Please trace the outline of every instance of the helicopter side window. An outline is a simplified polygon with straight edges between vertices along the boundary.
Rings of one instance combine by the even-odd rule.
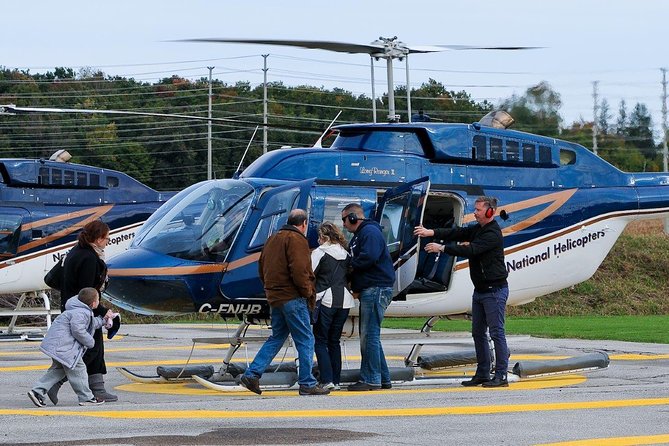
[[[501,161],[503,160],[503,144],[501,139],[497,138],[490,138],[490,160]]]
[[[22,218],[17,215],[2,215],[0,218],[0,258],[7,257],[13,257],[17,252],[20,235],[20,230]]]
[[[574,151],[562,148],[560,148],[560,164],[563,165],[572,165],[576,163],[576,154]]]
[[[119,178],[114,176],[107,176],[106,178],[107,188],[115,188],[119,187]]]
[[[291,188],[272,197],[267,203],[264,209],[259,223],[252,237],[248,247],[249,250],[256,250],[262,247],[267,239],[279,229],[287,222],[288,212],[293,209],[299,196],[300,188]]]
[[[77,186],[81,187],[85,187],[88,186],[87,175],[85,172],[77,172],[76,177],[76,182]]]
[[[90,174],[90,181],[89,185],[92,187],[99,187],[100,185],[100,176],[97,174]]]
[[[74,184],[75,172],[71,170],[64,170],[63,176],[64,180],[64,185],[67,186],[74,186]]]
[[[523,152],[523,162],[526,163],[533,164],[531,163],[536,163],[536,148],[535,144],[528,143],[524,143],[522,144]]]
[[[506,161],[519,161],[520,157],[519,144],[517,141],[507,140],[506,143]]]
[[[63,171],[60,169],[51,169],[51,179],[50,184],[55,185],[62,185]]]
[[[487,140],[484,136],[480,135],[475,135],[473,138],[472,159],[477,160],[487,160]]]
[[[539,162],[542,164],[551,164],[552,162],[552,157],[551,148],[547,146],[539,146]]]
[[[49,180],[50,178],[49,173],[49,169],[46,167],[40,167],[39,170],[38,179],[38,183],[41,185],[45,185],[49,184]]]

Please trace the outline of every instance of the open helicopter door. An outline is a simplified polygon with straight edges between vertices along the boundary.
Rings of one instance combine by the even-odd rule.
[[[313,178],[279,186],[263,192],[249,211],[246,220],[234,242],[234,246],[227,258],[231,265],[239,264],[225,271],[221,285],[221,292],[228,299],[258,298],[264,296],[264,291],[261,284],[257,279],[257,263],[249,262],[250,256],[258,256],[267,239],[285,225],[290,211],[297,208],[308,210],[309,206],[310,192],[315,180]]]
[[[382,227],[396,272],[396,279],[394,289],[395,296],[407,288],[414,280],[416,273],[418,261],[419,238],[413,234],[415,226],[421,224],[423,216],[425,198],[429,192],[430,182],[427,176],[386,191],[379,201],[374,218]]]

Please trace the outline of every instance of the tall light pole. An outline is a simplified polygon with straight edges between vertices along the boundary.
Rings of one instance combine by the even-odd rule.
[[[665,172],[669,171],[668,170],[668,162],[667,131],[667,84],[666,75],[667,69],[663,68],[661,69],[663,78],[662,83],[663,88],[662,103],[662,116],[663,124],[662,122],[663,136],[663,167]]]
[[[597,156],[598,148],[597,144],[598,124],[597,125],[598,118],[598,107],[599,109],[598,100],[598,81],[594,81],[593,84],[593,125],[592,129],[593,137],[592,135],[593,141],[593,153]]]
[[[267,86],[267,70],[268,72],[267,63],[267,58],[270,54],[263,54],[262,56],[264,59],[264,66],[263,71],[264,75],[263,88],[263,153],[267,153],[268,145],[268,130],[267,126],[268,122],[268,109]]]
[[[212,92],[212,71],[214,67],[208,67],[209,73],[209,81],[208,104],[208,136],[207,140],[208,144],[208,149],[207,156],[208,154],[207,167],[207,179],[211,180],[213,176],[213,171],[212,164],[213,166],[212,153]]]

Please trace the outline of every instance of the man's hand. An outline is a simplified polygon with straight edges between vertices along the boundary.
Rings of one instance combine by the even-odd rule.
[[[438,243],[431,242],[433,243],[429,243],[425,246],[424,250],[429,253],[435,253],[442,252],[443,245],[442,245]]]
[[[424,228],[422,225],[420,225],[415,227],[414,231],[414,235],[418,236],[419,237],[433,237],[434,235],[434,230]]]

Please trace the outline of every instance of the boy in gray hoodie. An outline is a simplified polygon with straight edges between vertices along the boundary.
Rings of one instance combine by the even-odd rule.
[[[93,310],[99,305],[99,295],[96,289],[89,287],[81,289],[77,299],[68,299],[63,313],[55,319],[41,343],[40,350],[47,355],[52,358],[52,365],[28,393],[29,398],[38,407],[45,407],[44,399],[48,389],[66,376],[77,396],[81,406],[101,404],[105,401],[98,401],[89,388],[86,367],[82,358],[85,351],[94,346],[93,332],[104,324],[104,319],[93,315]],[[105,318],[112,316],[108,313]]]

